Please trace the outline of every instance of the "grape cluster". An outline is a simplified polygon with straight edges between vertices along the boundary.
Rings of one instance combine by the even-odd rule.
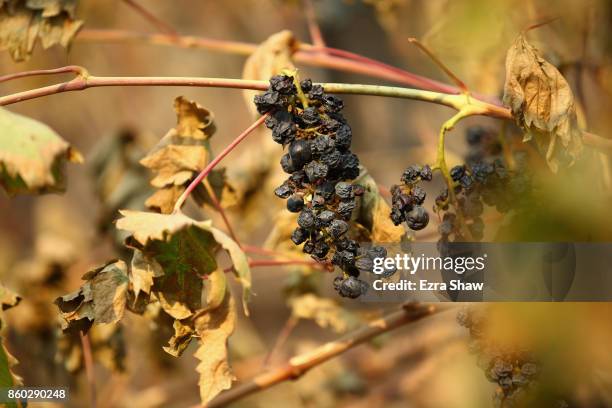
[[[442,221],[438,228],[440,235],[438,246],[441,252],[448,248],[447,242],[463,242],[467,240],[479,241],[483,239],[485,226],[482,215],[486,206],[494,207],[499,213],[505,213],[520,206],[527,201],[532,187],[532,183],[523,158],[519,154],[515,158],[515,168],[510,171],[498,152],[499,142],[480,127],[467,129],[467,141],[471,148],[466,158],[466,164],[454,167],[449,171],[455,200],[452,204],[449,199],[449,191],[446,187],[435,199],[434,211],[442,214]]]
[[[402,184],[398,185],[393,185],[391,189],[392,199],[392,208],[390,217],[395,226],[405,222],[410,229],[415,230],[420,230],[426,227],[429,221],[429,215],[423,206],[426,197],[426,193],[424,189],[420,184],[421,181],[432,181],[432,169],[427,165],[423,166],[411,165],[403,173],[401,179]]]
[[[497,385],[494,397],[494,406],[506,408],[516,406],[527,392],[535,386],[540,369],[540,364],[529,351],[516,348],[502,347],[493,343],[484,337],[484,328],[486,324],[486,310],[478,310],[467,308],[457,314],[457,322],[468,329],[470,334],[470,351],[478,356],[478,365],[483,369],[488,380]]]
[[[299,214],[297,220],[298,227],[292,233],[291,239],[295,245],[303,245],[303,251],[319,262],[328,262],[341,268],[344,274],[334,280],[334,288],[343,297],[356,298],[365,293],[368,284],[358,278],[360,271],[367,269],[368,259],[380,255],[380,249],[363,250],[358,243],[348,237],[351,217],[357,203],[356,199],[364,193],[364,187],[351,182],[358,177],[360,172],[358,156],[351,152],[352,130],[341,112],[344,102],[339,98],[325,93],[323,88],[307,78],[298,83],[291,76],[279,75],[271,78],[268,90],[253,99],[260,114],[269,114],[264,124],[272,131],[272,139],[288,149],[280,161],[281,167],[290,176],[274,191],[277,196],[286,200],[287,210]]]
[[[469,149],[465,159],[466,164],[470,165],[487,160],[493,160],[500,157],[502,152],[502,145],[499,138],[499,134],[492,129],[477,125],[468,128],[466,132],[466,139]]]

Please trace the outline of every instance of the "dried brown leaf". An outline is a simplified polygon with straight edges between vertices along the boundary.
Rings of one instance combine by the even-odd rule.
[[[215,133],[214,114],[197,103],[178,96],[173,104],[177,115],[177,125],[166,134],[158,144],[146,157],[141,160],[142,165],[152,170],[156,175],[151,181],[151,185],[159,190],[145,202],[148,208],[163,213],[170,213],[180,194],[195,175],[206,166],[211,157],[210,147],[208,140]]]
[[[181,185],[180,186],[172,185],[171,186],[158,189],[145,201],[146,207],[154,211],[164,214],[168,214],[172,212],[174,208],[174,205],[185,189],[185,187]]]
[[[86,273],[83,278],[86,282],[76,291],[58,298],[54,301],[61,311],[63,319],[62,327],[64,331],[87,331],[93,323],[117,323],[123,316],[127,300],[128,278],[126,262],[118,260],[107,263]]]
[[[178,320],[174,320],[173,327],[175,332],[171,339],[169,340],[168,345],[163,347],[164,351],[171,355],[175,357],[179,357],[184,351],[190,343],[195,333],[193,328],[190,324],[186,324]]]
[[[206,148],[202,146],[169,145],[142,159],[140,164],[154,171],[156,175],[151,181],[151,185],[157,188],[161,188],[174,185],[178,186],[183,185],[190,181],[194,174],[203,168],[206,164],[208,160],[208,152]]]
[[[504,89],[504,104],[510,108],[516,121],[526,132],[525,140],[529,140],[534,137],[541,150],[545,152],[548,165],[553,172],[557,171],[560,165],[571,165],[580,154],[582,150],[582,134],[577,124],[574,97],[569,85],[565,79],[557,69],[543,58],[535,48],[528,43],[524,36],[520,34],[508,51],[506,59],[506,79]]]
[[[193,101],[190,101],[179,95],[175,100],[174,106],[177,116],[177,124],[175,128],[176,135],[184,138],[205,139],[210,139],[216,130],[214,122],[214,116],[212,112]]]

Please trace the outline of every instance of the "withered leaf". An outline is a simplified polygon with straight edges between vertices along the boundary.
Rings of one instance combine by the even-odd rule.
[[[504,88],[504,104],[510,108],[517,123],[526,131],[525,140],[529,140],[534,137],[539,147],[546,155],[547,162],[552,172],[557,172],[560,165],[571,165],[580,154],[582,150],[582,134],[577,124],[573,94],[568,83],[558,70],[541,56],[535,48],[529,44],[523,35],[519,35],[508,51],[506,59],[506,78]]]
[[[0,108],[0,185],[11,195],[19,193],[33,193],[56,192],[64,190],[64,169],[66,161],[81,162],[82,158],[78,152],[49,127],[42,123],[21,115],[16,114],[4,109]]]
[[[9,388],[23,385],[22,379],[12,371],[12,368],[19,363],[16,358],[10,354],[5,345],[2,337],[0,335],[0,387]],[[20,302],[21,298],[8,289],[2,284],[0,282],[0,303],[3,311],[15,306]],[[17,408],[19,406],[15,403],[7,403],[6,406],[11,408],[13,407]],[[0,315],[0,328],[3,328],[3,322]]]
[[[202,307],[202,278],[215,270],[217,266],[214,254],[217,244],[209,229],[210,223],[196,221],[182,214],[162,214],[124,210],[119,212],[124,216],[117,221],[117,229],[128,231],[131,235],[128,241],[132,247],[141,251],[148,258],[156,261],[161,267],[164,275],[155,279],[152,290],[156,295],[166,312],[177,319],[184,319]]]
[[[243,288],[243,294],[245,313],[249,312],[246,305],[250,293],[251,275],[247,257],[237,244],[223,232],[213,227],[211,221],[196,221],[181,213],[171,214],[162,214],[124,210],[119,212],[124,216],[117,221],[117,228],[130,232],[131,237],[128,241],[147,256],[156,260],[162,268],[165,274],[154,282],[153,292],[163,292],[166,301],[181,301],[193,312],[201,307],[202,278],[216,270],[215,251],[219,244],[228,252],[232,260],[235,272]]]
[[[211,157],[210,147],[208,140],[215,133],[214,115],[208,110],[195,102],[187,100],[182,97],[176,97],[174,105],[177,116],[177,125],[166,134],[157,145],[139,162],[144,166],[150,169],[155,173],[155,177],[151,180],[151,185],[158,189],[146,202],[146,206],[151,209],[163,213],[170,213],[177,199],[194,176],[205,167]]]
[[[208,139],[213,135],[216,130],[214,122],[214,114],[194,101],[190,101],[179,95],[175,100],[174,106],[177,116],[177,124],[174,130],[178,136],[185,138],[204,139]]]
[[[38,39],[40,39],[44,50],[56,44],[67,47],[83,25],[82,21],[74,20],[77,0],[6,0],[0,2],[0,49],[9,51],[14,61],[22,61],[29,58]]]
[[[211,400],[222,391],[229,388],[235,379],[228,361],[228,349],[227,342],[235,327],[236,319],[235,303],[231,295],[227,294],[220,306],[202,315],[195,320],[195,327],[197,334],[200,338],[200,345],[194,355],[200,362],[195,369],[200,375],[199,383],[201,400],[204,405]]]
[[[151,181],[152,186],[158,188],[183,185],[189,181],[195,173],[204,168],[208,160],[208,153],[206,148],[202,146],[169,145],[149,155],[141,160],[142,165],[154,171],[156,175]]]
[[[126,307],[128,283],[127,265],[122,260],[109,262],[86,273],[83,278],[86,282],[76,291],[58,298],[54,301],[62,313],[63,321],[62,327],[64,331],[87,331],[93,323],[116,323],[122,318]]]
[[[220,230],[210,226],[210,230],[216,240],[229,254],[232,261],[233,270],[243,289],[243,294],[242,298],[243,308],[245,315],[249,316],[248,303],[250,299],[252,282],[251,273],[247,256],[234,240]]]
[[[162,268],[156,260],[146,256],[140,251],[134,248],[131,264],[131,268],[129,274],[129,279],[136,299],[141,291],[149,295],[154,282],[154,278],[162,277],[164,273]]]
[[[213,309],[219,307],[222,303],[227,293],[227,281],[225,275],[225,271],[221,269],[217,269],[217,270],[210,274],[209,278],[207,282],[207,300],[206,309]]]
[[[173,327],[175,332],[171,339],[169,340],[168,345],[163,347],[164,351],[171,355],[175,357],[179,357],[184,351],[187,347],[191,341],[195,333],[193,327],[189,324],[184,323],[179,320],[174,320]]]
[[[171,186],[162,188],[155,191],[145,202],[146,207],[154,211],[164,214],[168,214],[172,212],[176,202],[185,189],[184,185],[177,186],[173,185]]]

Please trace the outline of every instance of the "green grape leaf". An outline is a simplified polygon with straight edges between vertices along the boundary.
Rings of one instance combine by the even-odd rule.
[[[201,297],[203,286],[203,278],[217,270],[215,252],[220,244],[229,254],[232,260],[235,272],[243,288],[244,310],[248,314],[247,302],[250,294],[251,276],[247,257],[237,244],[223,232],[213,227],[211,221],[196,221],[181,213],[163,214],[123,210],[119,212],[124,216],[117,221],[117,228],[128,231],[131,235],[127,241],[129,245],[143,252],[143,254],[159,263],[164,273],[162,277],[156,278],[152,289],[157,295],[165,310],[177,319],[184,319],[202,308]]]

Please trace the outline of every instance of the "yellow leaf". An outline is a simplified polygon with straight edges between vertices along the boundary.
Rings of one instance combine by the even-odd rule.
[[[215,132],[214,116],[212,112],[193,101],[190,101],[179,95],[175,100],[174,106],[177,116],[177,123],[175,130],[178,136],[183,137],[188,137],[196,139],[209,139]]]
[[[222,391],[229,388],[235,379],[228,361],[228,351],[227,342],[229,337],[234,331],[236,320],[235,304],[232,296],[228,293],[219,307],[210,311],[196,319],[195,328],[200,340],[200,345],[194,355],[200,361],[196,369],[200,376],[199,385],[202,404],[206,404]]]
[[[135,298],[139,296],[140,290],[149,295],[154,282],[154,278],[162,277],[164,273],[163,270],[157,261],[143,254],[140,250],[134,249],[129,276]]]

